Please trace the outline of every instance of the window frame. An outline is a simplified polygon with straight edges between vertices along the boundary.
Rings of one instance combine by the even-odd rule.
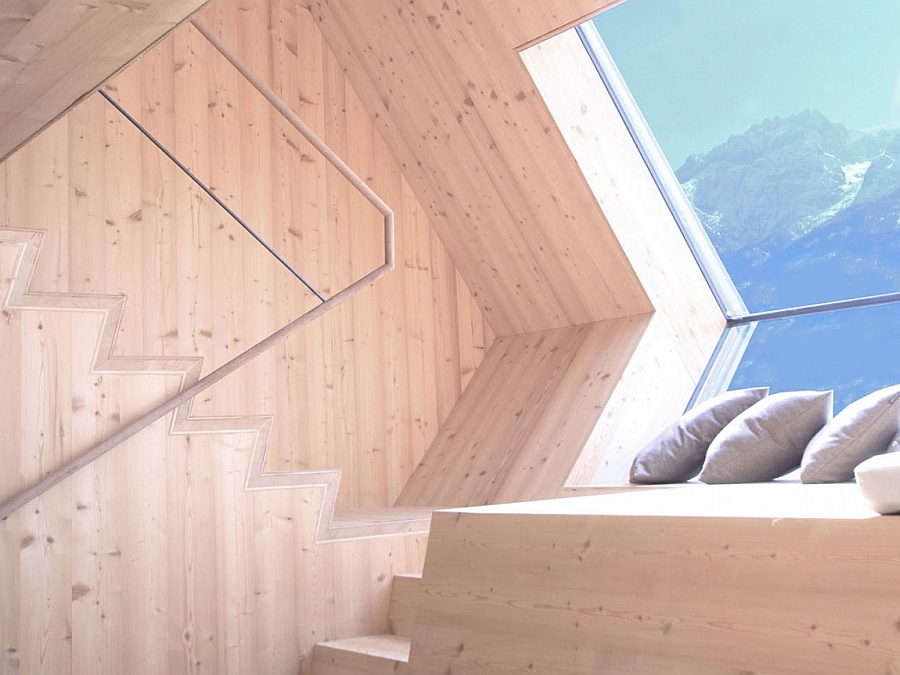
[[[900,303],[900,291],[807,305],[755,312],[749,311],[683,190],[675,174],[592,20],[574,27],[665,202],[680,230],[726,320],[726,325],[688,404],[687,409],[727,389],[739,365],[759,322],[880,305]]]

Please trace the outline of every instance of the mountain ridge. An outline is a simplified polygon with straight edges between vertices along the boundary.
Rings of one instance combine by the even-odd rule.
[[[766,119],[706,153],[689,157],[675,173],[751,312],[900,290],[900,161],[900,130],[892,129],[867,133],[851,131],[811,109],[789,117]]]

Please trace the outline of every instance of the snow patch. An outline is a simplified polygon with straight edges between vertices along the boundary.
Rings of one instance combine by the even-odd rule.
[[[886,154],[886,153],[883,149],[876,158],[887,157],[890,161],[890,162],[885,168],[890,170],[893,166],[895,161],[894,158]]]
[[[696,182],[696,178],[693,178],[688,181],[681,184],[683,191],[689,202],[693,203],[696,192],[697,186]]]
[[[835,204],[818,214],[804,218],[791,229],[791,236],[795,239],[801,237],[830,219],[849,206],[854,202],[862,186],[865,175],[872,163],[871,161],[846,164],[841,167],[844,175],[844,184],[839,187],[843,195]]]
[[[707,212],[697,207],[694,202],[694,198],[697,188],[696,179],[693,178],[688,181],[680,184],[688,201],[693,208],[698,218],[708,233],[713,234],[719,234],[721,221],[725,215],[721,212],[717,211],[713,212]]]

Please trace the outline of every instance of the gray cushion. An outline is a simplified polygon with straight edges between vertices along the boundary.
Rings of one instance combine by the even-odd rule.
[[[677,421],[662,432],[639,452],[632,465],[630,475],[631,483],[673,483],[686,481],[698,473],[703,463],[708,447],[717,434],[739,414],[766,396],[768,388],[762,387],[727,392],[696,406],[687,412]]]
[[[849,405],[842,411],[814,437],[804,452],[801,465],[801,479],[803,483],[822,483],[850,481],[853,477],[853,470],[858,464],[875,455],[885,452],[900,428],[900,385],[885,388],[868,395]]]
[[[704,483],[734,483],[770,481],[799,466],[804,450],[811,439],[832,418],[833,392],[802,391],[773,394],[761,400],[729,423],[711,444],[699,478]]]
[[[893,439],[889,444],[886,452],[890,453],[893,452],[900,452],[900,429]]]

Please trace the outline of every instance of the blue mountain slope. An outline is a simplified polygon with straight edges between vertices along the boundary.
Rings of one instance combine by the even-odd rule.
[[[676,173],[751,312],[818,303],[900,290],[900,132],[893,130],[865,134],[851,132],[811,110],[789,118],[766,120],[702,156],[691,157]],[[836,409],[878,387],[900,382],[900,307],[887,307],[761,324],[732,385],[771,384],[774,390],[836,387]]]
[[[677,175],[750,310],[755,311],[900,290],[900,135],[897,131],[855,135],[812,110],[787,118],[766,120],[702,156],[693,156],[677,171]]]

